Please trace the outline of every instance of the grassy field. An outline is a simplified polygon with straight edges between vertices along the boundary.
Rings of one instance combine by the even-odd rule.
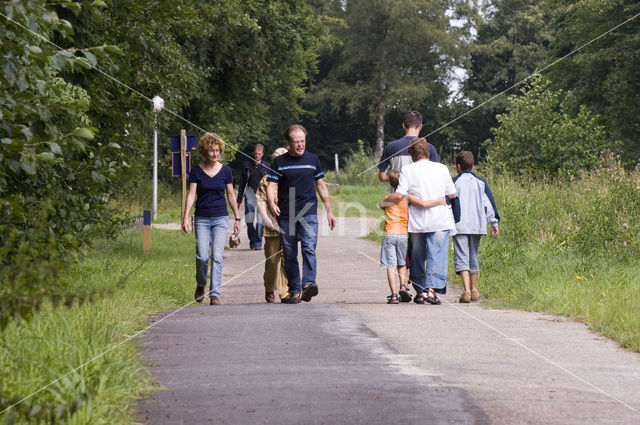
[[[335,216],[344,217],[367,217],[380,218],[384,217],[384,212],[377,206],[389,192],[389,186],[384,184],[378,184],[376,185],[366,186],[340,185],[338,189],[331,194],[332,208]]]

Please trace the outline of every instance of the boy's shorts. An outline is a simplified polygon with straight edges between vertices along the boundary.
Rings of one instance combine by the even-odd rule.
[[[472,274],[479,274],[478,252],[481,235],[469,234],[459,234],[454,236],[453,235],[454,258],[454,263],[455,271],[458,275],[462,271],[468,271]]]
[[[408,235],[396,234],[383,234],[382,239],[380,261],[380,265],[384,267],[389,267],[406,266],[406,258],[408,246]]]

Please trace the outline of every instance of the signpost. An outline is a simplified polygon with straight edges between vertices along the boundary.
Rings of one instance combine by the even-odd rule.
[[[151,251],[151,210],[144,210],[143,215],[143,252],[148,255]]]
[[[186,204],[187,188],[187,177],[190,171],[190,164],[191,152],[196,150],[197,144],[195,135],[187,135],[185,129],[182,129],[180,135],[171,135],[170,140],[172,155],[172,162],[173,176],[181,176],[182,180],[181,214],[180,220],[184,216]]]
[[[181,220],[184,215],[186,204],[186,186],[187,178],[186,155],[186,129],[181,129],[180,146],[181,173],[182,184],[181,203]]]

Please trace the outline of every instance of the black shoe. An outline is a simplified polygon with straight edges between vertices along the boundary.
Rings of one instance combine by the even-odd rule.
[[[312,284],[306,285],[302,288],[302,294],[301,299],[306,302],[310,302],[312,298],[318,294],[318,288],[317,284],[313,283]]]
[[[255,246],[251,241],[250,243],[250,248],[251,250],[255,250]]]
[[[204,298],[204,293],[205,287],[197,287],[194,294],[194,298],[196,302],[202,302]]]
[[[298,294],[294,294],[290,296],[289,297],[282,300],[283,303],[292,304],[299,304],[301,301],[301,299],[299,295]]]

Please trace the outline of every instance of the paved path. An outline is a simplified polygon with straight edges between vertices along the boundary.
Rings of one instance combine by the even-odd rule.
[[[481,303],[458,304],[459,292],[451,287],[441,306],[407,304],[386,305],[387,288],[385,271],[377,264],[379,245],[360,239],[375,223],[341,217],[334,233],[322,228],[318,248],[319,294],[312,302],[297,305],[267,304],[263,301],[262,268],[263,252],[243,248],[226,252],[224,271],[223,306],[191,305],[153,327],[142,340],[154,377],[166,389],[152,394],[139,408],[139,421],[152,424],[579,424],[640,424],[640,355],[620,350],[615,343],[590,332],[585,325],[549,315],[484,308]]]

